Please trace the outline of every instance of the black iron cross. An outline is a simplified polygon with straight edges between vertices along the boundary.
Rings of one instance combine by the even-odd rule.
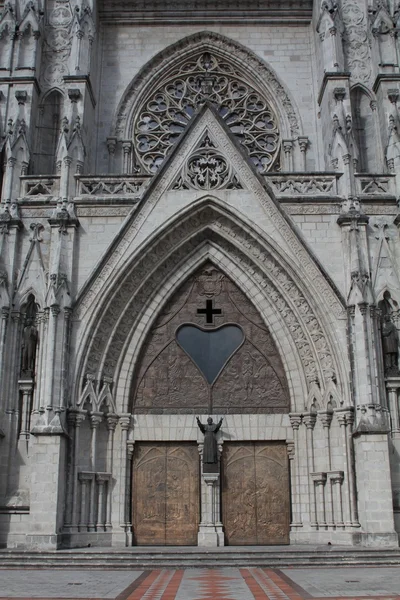
[[[197,314],[202,315],[204,314],[206,317],[206,323],[210,323],[209,324],[213,323],[213,316],[222,314],[222,313],[221,309],[214,309],[213,306],[213,302],[211,299],[207,299],[206,302],[206,308],[204,309],[197,309]]]

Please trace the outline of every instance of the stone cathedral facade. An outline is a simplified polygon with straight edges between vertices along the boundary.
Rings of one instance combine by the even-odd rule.
[[[399,402],[400,256],[398,203],[400,192],[400,5],[398,0],[235,0],[214,2],[195,0],[11,0],[0,4],[0,142],[0,547],[51,548],[88,546],[329,544],[397,547],[400,528],[400,435]],[[218,460],[211,468],[204,463],[202,435],[195,418],[205,423],[209,416],[223,424],[216,435]]]

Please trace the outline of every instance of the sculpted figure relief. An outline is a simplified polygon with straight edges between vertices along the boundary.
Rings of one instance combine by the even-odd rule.
[[[223,419],[222,417],[217,424],[213,423],[213,419],[209,416],[207,420],[207,424],[202,424],[198,417],[196,417],[197,423],[201,431],[204,435],[203,464],[218,464],[218,448],[217,444],[216,435],[215,435],[219,430],[222,424]]]
[[[392,321],[390,315],[386,313],[382,325],[382,347],[384,359],[384,365],[386,374],[398,374],[399,341],[399,337],[397,329],[395,325]]]
[[[23,331],[22,340],[22,353],[21,370],[26,373],[28,372],[32,374],[34,370],[35,365],[35,361],[37,341],[38,334],[37,333],[37,329],[34,324],[33,320],[27,318],[26,324]]]

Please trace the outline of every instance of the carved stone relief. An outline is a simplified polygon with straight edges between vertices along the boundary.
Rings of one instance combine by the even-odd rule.
[[[153,250],[148,253],[136,266],[135,273],[128,275],[98,325],[97,330],[91,337],[90,349],[87,349],[87,361],[86,372],[98,372],[99,365],[103,365],[104,374],[113,378],[114,371],[133,324],[154,293],[165,280],[167,274],[172,273],[181,262],[205,241],[213,241],[238,263],[265,291],[266,297],[272,300],[288,327],[303,363],[306,376],[310,383],[316,381],[322,383],[335,378],[337,373],[328,341],[310,305],[296,283],[253,237],[237,226],[233,227],[228,219],[223,218],[213,224],[224,236],[204,230],[204,225],[212,223],[215,218],[210,208],[206,208],[185,222],[185,235],[198,229],[197,235],[192,235],[191,239],[176,250],[176,232],[170,230]],[[227,235],[231,242],[223,238]],[[126,317],[120,317],[125,313]]]
[[[286,444],[281,442],[275,443],[252,442],[232,443],[224,443],[224,450],[222,456],[223,466],[222,519],[224,526],[226,543],[234,545],[259,544],[280,544],[289,542],[290,501],[289,496],[289,474]]]
[[[134,127],[134,140],[137,151],[137,162],[145,173],[155,173],[193,116],[206,101],[212,104],[231,131],[238,139],[248,153],[252,161],[262,174],[270,170],[279,170],[277,162],[280,146],[280,137],[276,116],[266,100],[247,80],[238,77],[234,67],[225,59],[221,61],[215,53],[203,52],[197,56],[192,56],[175,71],[173,76],[161,80],[157,88],[138,110]],[[199,187],[200,180],[194,176],[200,164],[188,164],[189,181]],[[228,165],[222,166],[220,157],[218,157],[218,168],[228,171]],[[209,160],[213,152],[208,150]],[[204,189],[214,189],[214,185]],[[203,161],[207,155],[203,152]]]
[[[48,9],[48,22],[45,28],[45,40],[43,52],[43,67],[42,71],[41,82],[44,87],[49,87],[62,84],[64,76],[69,74],[68,67],[68,62],[71,50],[71,44],[72,36],[70,28],[73,18],[72,10],[69,1],[57,0],[52,0]]]
[[[348,69],[351,73],[351,80],[367,84],[370,80],[372,74],[370,48],[368,37],[368,26],[365,11],[365,2],[362,0],[342,0],[342,16],[344,28],[344,48],[347,66]]]
[[[282,362],[272,338],[257,311],[243,294],[225,275],[209,264],[189,279],[170,301],[156,322],[143,349],[133,389],[133,412],[180,412],[241,412],[280,413],[289,411],[289,395]],[[189,352],[184,352],[177,339],[177,330],[189,322],[192,328],[202,332],[203,337],[222,331],[224,324],[238,324],[243,332],[244,341],[224,354],[213,379],[208,380]],[[203,305],[208,307],[215,314],[207,313]],[[219,355],[212,360],[219,361]]]
[[[204,132],[205,124],[217,147],[224,147],[224,155],[244,186],[254,194],[270,220],[284,238],[314,285],[334,315],[340,317],[344,315],[344,305],[325,278],[300,239],[284,218],[281,212],[262,187],[248,164],[227,139],[225,131],[221,130],[220,125],[210,111],[203,118],[193,125],[191,131],[182,142],[178,152],[174,155],[174,161],[182,165],[198,140]],[[82,315],[96,306],[97,299],[107,283],[121,266],[121,256],[126,261],[126,253],[132,245],[133,240],[161,196],[173,184],[173,176],[168,168],[158,176],[157,182],[153,186],[151,194],[141,206],[124,232],[124,237],[118,242],[118,252],[110,253],[94,279],[89,282],[81,297],[78,301],[77,314]]]
[[[195,152],[189,157],[182,171],[175,181],[173,185],[172,189],[176,190],[187,189],[201,189],[205,190],[224,189],[243,189],[238,177],[225,158],[215,147],[207,134]]]
[[[202,32],[187,37],[166,49],[147,65],[129,87],[118,109],[115,126],[115,135],[126,139],[131,131],[131,117],[134,106],[148,101],[147,89],[153,89],[165,72],[170,74],[172,65],[175,72],[181,61],[206,52],[222,58],[224,66],[228,67],[229,60],[234,63],[229,68],[231,72],[242,73],[246,80],[250,72],[253,85],[258,84],[258,93],[263,94],[263,88],[267,88],[270,96],[276,99],[291,129],[284,133],[288,136],[295,136],[300,134],[300,125],[297,115],[290,98],[272,70],[257,57],[240,45],[218,34],[209,32]]]

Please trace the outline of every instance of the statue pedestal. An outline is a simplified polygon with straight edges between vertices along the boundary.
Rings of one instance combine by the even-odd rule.
[[[222,525],[220,518],[220,496],[219,473],[203,473],[201,485],[201,496],[202,502],[201,509],[202,519],[199,527],[198,538],[198,546],[207,547],[215,547],[224,545],[224,537]]]

